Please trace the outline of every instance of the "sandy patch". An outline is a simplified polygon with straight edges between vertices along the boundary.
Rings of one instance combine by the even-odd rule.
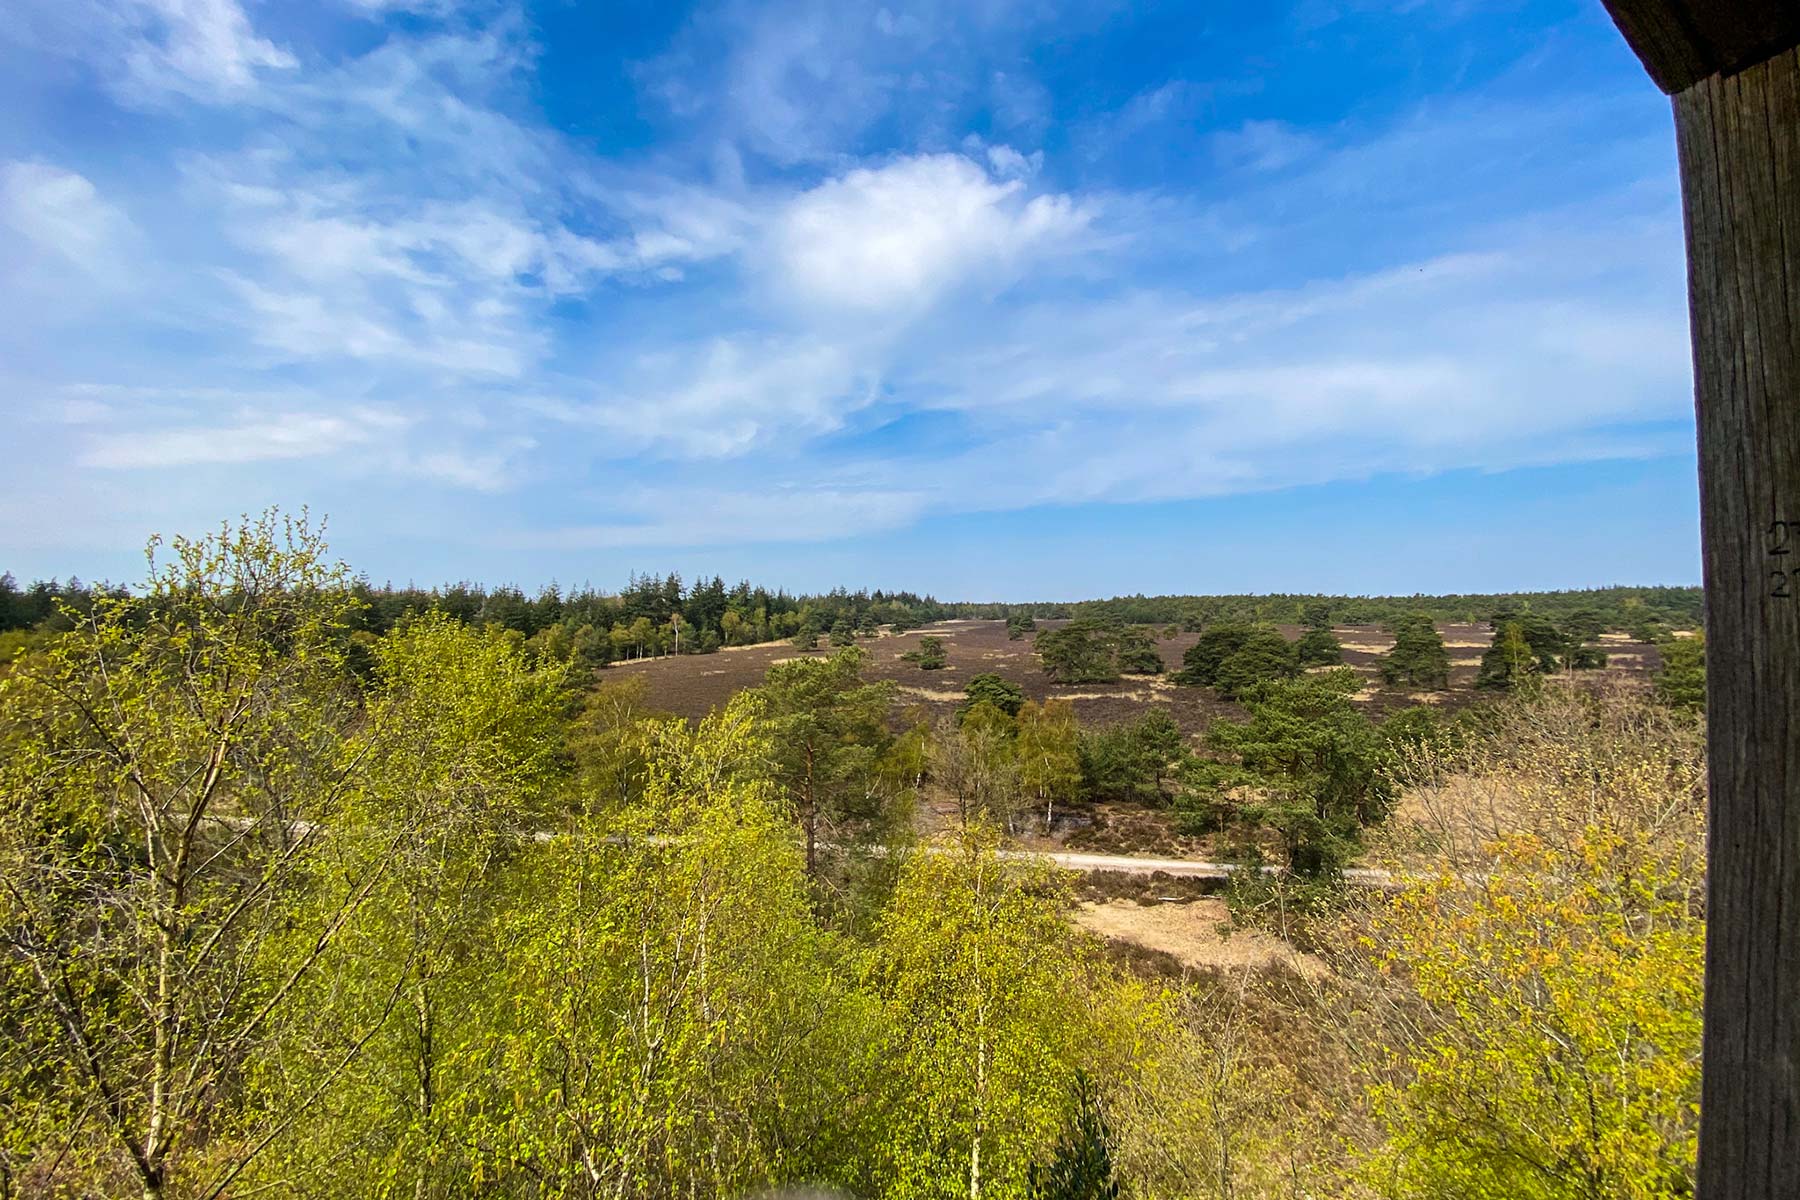
[[[1485,641],[1463,640],[1447,640],[1443,643],[1447,649],[1485,649],[1492,643]]]
[[[1455,658],[1450,660],[1452,666],[1463,667],[1469,667],[1478,666],[1482,663],[1482,658],[1478,656],[1469,657]]]
[[[1673,630],[1670,635],[1677,639],[1690,639],[1696,636],[1696,631],[1692,630]]]
[[[1222,935],[1220,927],[1230,919],[1224,901],[1207,897],[1193,902],[1144,905],[1126,899],[1083,904],[1074,917],[1079,925],[1104,937],[1126,941],[1171,955],[1185,965],[1196,968],[1265,970],[1284,965],[1311,979],[1329,973],[1324,963],[1316,957],[1300,953],[1275,936],[1257,930],[1239,930]]]
[[[1369,702],[1376,698],[1381,689],[1375,685],[1367,685],[1349,698],[1354,702]]]
[[[1408,694],[1407,699],[1416,704],[1432,705],[1441,704],[1445,696],[1441,692],[1416,692]]]
[[[1385,653],[1393,647],[1393,642],[1384,642],[1378,643],[1370,642],[1340,641],[1341,648],[1348,651],[1376,654]]]
[[[898,689],[900,693],[924,699],[940,702],[960,701],[966,698],[966,693],[962,691],[940,690],[911,686],[902,685]]]
[[[1608,632],[1599,634],[1599,641],[1606,643],[1629,643],[1634,640],[1629,633]]]

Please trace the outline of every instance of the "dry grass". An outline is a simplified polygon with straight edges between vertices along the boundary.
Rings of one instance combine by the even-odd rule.
[[[1321,959],[1299,952],[1278,938],[1259,930],[1232,930],[1229,910],[1221,899],[1207,898],[1187,902],[1143,904],[1123,899],[1081,905],[1074,918],[1078,925],[1110,940],[1127,942],[1171,957],[1184,966],[1198,970],[1261,971],[1285,967],[1306,978],[1319,978],[1329,972]]]

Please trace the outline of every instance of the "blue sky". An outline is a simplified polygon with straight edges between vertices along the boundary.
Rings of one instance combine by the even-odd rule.
[[[334,547],[374,579],[617,585],[631,569],[743,576],[800,589],[889,585],[966,598],[1069,598],[1140,591],[1433,591],[1697,581],[1698,542],[1680,217],[1669,111],[1593,0],[1309,0],[1248,4],[1009,0],[676,4],[416,0],[20,0],[0,33],[0,416],[14,436],[0,508],[0,569],[135,580],[144,540],[274,504],[329,514]]]

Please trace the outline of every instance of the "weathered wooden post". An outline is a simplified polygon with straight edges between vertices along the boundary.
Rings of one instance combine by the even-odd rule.
[[[1795,1200],[1800,1197],[1800,50],[1800,0],[1604,0],[1615,21],[1658,85],[1673,97],[1686,225],[1698,436],[1706,608],[1711,809],[1704,1066],[1698,1194],[1701,1200]]]

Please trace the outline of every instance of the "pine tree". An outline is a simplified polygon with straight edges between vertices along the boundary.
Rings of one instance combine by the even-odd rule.
[[[1077,1071],[1072,1088],[1072,1113],[1049,1162],[1041,1165],[1033,1163],[1029,1171],[1028,1195],[1033,1200],[1116,1200],[1121,1193],[1115,1165],[1116,1138],[1106,1119],[1096,1089],[1085,1072]]]

